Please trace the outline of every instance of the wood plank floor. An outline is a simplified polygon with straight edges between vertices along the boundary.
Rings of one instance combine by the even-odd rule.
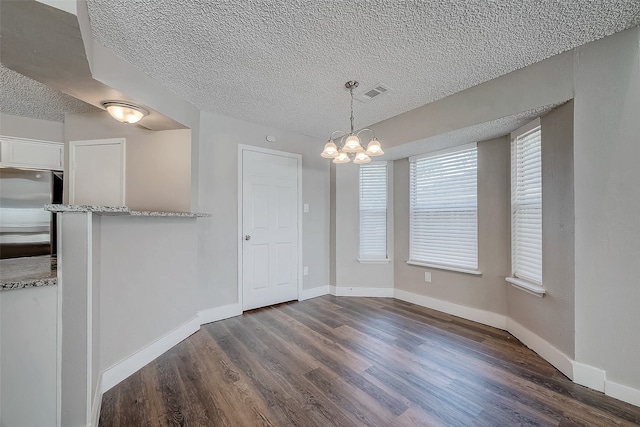
[[[355,298],[324,296],[307,301],[290,303],[253,311],[237,317],[205,325],[196,333],[103,395],[100,426],[494,426],[640,426],[640,408],[611,398],[573,383],[554,368],[506,332],[393,299]]]

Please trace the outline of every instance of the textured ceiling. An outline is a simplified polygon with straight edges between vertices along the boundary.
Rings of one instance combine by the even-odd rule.
[[[366,104],[355,102],[356,128],[367,126],[588,42],[639,24],[640,0],[562,0],[556,1],[416,0],[412,1],[264,0],[231,1],[227,0],[87,0],[94,38],[141,70],[202,109],[326,139],[332,130],[348,128],[349,97],[343,82],[352,79],[360,80],[362,91],[377,83],[388,85],[393,91]]]
[[[102,110],[90,105],[41,83],[24,76],[0,64],[0,112],[7,114],[59,122],[63,122],[65,113],[81,113],[94,112]]]

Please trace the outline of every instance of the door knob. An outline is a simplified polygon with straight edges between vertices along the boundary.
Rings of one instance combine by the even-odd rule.
[[[249,235],[245,235],[244,239],[248,241],[249,240],[251,239],[251,236]]]

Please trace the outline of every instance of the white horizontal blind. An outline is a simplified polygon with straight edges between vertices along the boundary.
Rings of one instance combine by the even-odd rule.
[[[512,189],[511,203],[512,213],[512,273],[514,277],[530,281],[538,285],[542,285],[542,182],[541,159],[541,130],[539,126],[512,139],[511,155]]]
[[[385,162],[360,165],[360,184],[359,199],[360,221],[360,259],[387,259],[387,166]]]
[[[410,167],[410,261],[473,270],[477,270],[477,151],[474,143],[474,148],[466,148],[444,154],[412,160]]]

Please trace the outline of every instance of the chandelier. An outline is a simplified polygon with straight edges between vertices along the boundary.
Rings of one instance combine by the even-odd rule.
[[[352,161],[357,164],[364,164],[370,162],[372,156],[378,156],[384,154],[380,142],[376,139],[375,134],[371,129],[362,129],[355,133],[354,132],[353,101],[353,90],[360,84],[356,81],[347,81],[344,86],[350,91],[351,102],[350,129],[350,134],[340,130],[333,131],[330,136],[328,141],[325,145],[321,157],[333,159],[333,163],[348,163]],[[359,135],[364,132],[371,132],[371,138],[365,151]],[[342,134],[337,145],[335,142],[334,136],[337,132]]]

